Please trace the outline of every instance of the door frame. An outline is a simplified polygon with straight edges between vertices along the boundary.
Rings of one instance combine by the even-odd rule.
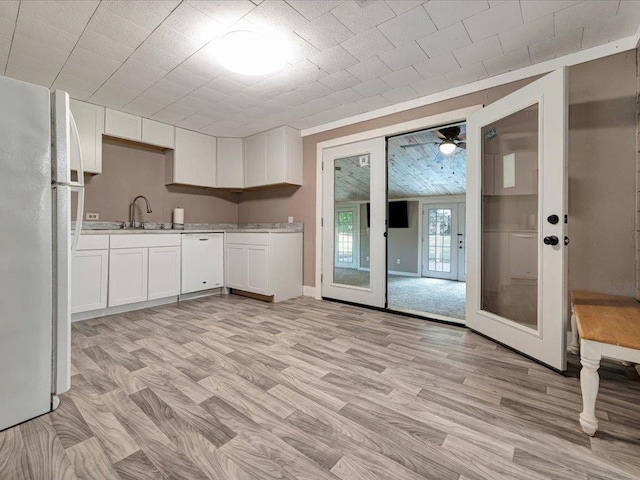
[[[483,104],[477,104],[472,106],[397,124],[387,126],[354,134],[336,138],[317,143],[316,148],[316,229],[315,238],[316,242],[315,249],[316,258],[315,265],[315,277],[314,298],[322,300],[322,285],[321,276],[323,269],[323,194],[324,190],[322,165],[323,161],[323,150],[329,148],[383,136],[387,137],[435,127],[445,124],[461,122],[466,122],[468,116],[482,108]]]

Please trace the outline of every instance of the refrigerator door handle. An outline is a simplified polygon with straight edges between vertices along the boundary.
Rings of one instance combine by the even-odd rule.
[[[75,142],[74,141],[78,159],[77,182],[70,182],[71,191],[78,193],[78,197],[75,229],[73,233],[73,239],[71,249],[72,258],[76,251],[83,225],[84,207],[84,168],[80,141],[76,123],[70,108],[69,110],[69,121]]]
[[[78,160],[77,178],[77,182],[71,182],[71,186],[84,187],[84,166],[79,135],[77,127],[73,114],[69,108],[69,120],[71,131],[73,134],[75,142],[74,141]]]
[[[77,206],[76,215],[76,224],[75,229],[73,235],[73,239],[71,249],[71,257],[73,260],[73,256],[76,252],[79,239],[82,229],[82,220],[84,213],[84,187],[80,186],[70,186],[70,192],[78,194]]]

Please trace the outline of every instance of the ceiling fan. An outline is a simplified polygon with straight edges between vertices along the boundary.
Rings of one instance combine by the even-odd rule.
[[[461,134],[461,130],[459,126],[453,126],[449,127],[446,127],[436,130],[435,135],[443,140],[440,142],[429,142],[400,145],[400,147],[404,149],[432,144],[438,145],[440,152],[445,155],[448,155],[454,152],[456,148],[466,149],[466,134]]]

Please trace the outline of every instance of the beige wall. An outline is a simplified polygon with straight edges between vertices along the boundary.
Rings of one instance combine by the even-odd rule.
[[[636,52],[629,51],[569,68],[570,116],[569,159],[570,194],[569,201],[571,247],[569,251],[569,287],[575,290],[579,288],[633,295],[635,270],[634,265],[635,165]],[[528,79],[430,105],[306,137],[303,142],[304,170],[304,186],[284,193],[277,190],[241,194],[239,209],[239,222],[260,221],[281,221],[290,215],[305,223],[304,256],[304,285],[315,285],[315,230],[316,144],[330,139],[478,104],[490,104],[533,80]]]
[[[101,175],[91,176],[87,175],[85,194],[85,212],[99,212],[101,221],[128,221],[130,202],[138,195],[144,195],[149,199],[153,212],[149,215],[142,207],[144,202],[139,201],[136,216],[144,221],[161,222],[172,222],[171,214],[174,207],[181,207],[185,209],[185,222],[194,223],[237,223],[238,216],[237,194],[217,191],[203,188],[180,186],[164,186],[165,156],[162,152],[145,148],[109,143],[105,141],[103,145],[103,171]]]
[[[418,201],[408,201],[408,210],[409,228],[389,228],[387,241],[388,243],[388,270],[409,273],[418,273],[418,263],[420,254],[419,231],[419,213],[420,205]],[[399,258],[400,264],[396,263]]]

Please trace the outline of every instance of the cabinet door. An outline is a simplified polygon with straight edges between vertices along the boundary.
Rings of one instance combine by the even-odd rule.
[[[266,132],[265,136],[266,177],[265,184],[277,184],[286,182],[287,163],[286,134],[286,130],[282,127]]]
[[[88,250],[86,251],[77,251],[72,260],[71,297],[71,313],[77,313],[107,308],[108,257],[109,259],[108,250]]]
[[[71,99],[70,102],[70,108],[75,120],[79,134],[84,167],[84,171],[88,173],[98,174],[102,173],[102,135],[104,132],[104,107],[99,106]],[[73,171],[77,170],[78,164],[78,160],[75,146],[72,141],[70,148],[70,164]]]
[[[142,137],[142,118],[134,115],[109,109],[106,109],[105,118],[105,135],[137,141],[141,141]]]
[[[190,293],[224,286],[224,278],[223,259],[224,255],[223,246],[223,234],[207,234],[205,235],[183,235],[182,257],[183,261],[182,270],[182,293]]]
[[[174,126],[143,118],[142,121],[142,142],[145,143],[162,147],[170,148],[174,148],[175,142],[175,128]]]
[[[239,138],[217,138],[217,186],[220,188],[244,188],[243,140]]]
[[[244,142],[245,169],[244,174],[245,181],[244,183],[245,187],[250,187],[264,185],[266,181],[265,148],[265,134],[259,134],[246,138]]]
[[[247,245],[226,244],[226,251],[225,262],[226,280],[225,285],[230,288],[235,288],[243,290],[247,289]]]
[[[192,131],[176,128],[174,157],[173,162],[173,182],[175,183],[207,187],[216,187],[216,138]]]
[[[134,248],[130,249],[111,249],[109,259],[109,284],[108,307],[146,301],[148,297],[148,248]]]
[[[180,247],[175,246],[173,247],[157,247],[149,248],[148,267],[148,300],[170,297],[179,295],[180,291],[180,281],[181,251]]]
[[[269,295],[269,247],[258,245],[246,245],[247,279],[247,285],[246,290],[252,292],[260,294]]]

